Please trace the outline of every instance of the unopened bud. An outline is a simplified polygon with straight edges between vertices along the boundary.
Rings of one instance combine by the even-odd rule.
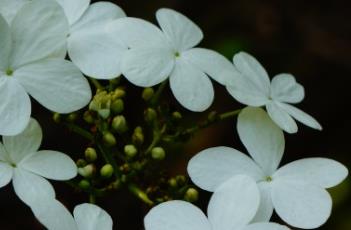
[[[157,117],[157,113],[154,109],[150,108],[147,108],[144,113],[144,118],[146,122],[150,122],[154,121]]]
[[[107,164],[103,166],[100,170],[100,175],[105,178],[109,178],[113,175],[114,171],[114,170],[111,164]]]
[[[128,127],[125,117],[123,115],[119,115],[115,117],[114,118],[112,122],[112,126],[113,130],[121,134],[126,132],[127,130],[128,132]]]
[[[95,149],[90,147],[88,147],[85,151],[85,157],[88,162],[94,162],[97,158],[97,154]]]
[[[54,122],[59,123],[61,120],[61,115],[58,113],[53,113],[53,117],[52,118]]]
[[[178,120],[182,119],[182,114],[180,112],[176,111],[172,113],[172,117],[174,120]]]
[[[207,119],[209,120],[207,121],[213,122],[217,120],[218,118],[218,113],[215,111],[211,111],[209,114]]]
[[[185,176],[183,175],[177,175],[176,177],[177,183],[181,186],[185,184],[187,180]]]
[[[95,172],[95,166],[92,164],[87,164],[89,165],[84,166],[86,167],[78,168],[78,172],[80,176],[81,175],[83,177],[88,178],[92,177]]]
[[[184,196],[184,199],[187,201],[192,203],[197,201],[199,197],[199,194],[197,190],[193,188],[189,188],[186,192]]]
[[[116,139],[112,133],[108,132],[106,132],[103,136],[103,142],[107,145],[105,146],[111,147],[116,145],[117,143]]]
[[[154,95],[154,89],[152,88],[145,88],[142,93],[142,96],[143,100],[147,101],[151,100],[151,99]]]
[[[125,90],[124,90],[121,88],[117,88],[114,92],[114,96],[117,98],[123,98],[124,97],[126,93]]]
[[[77,167],[80,167],[78,168],[83,167],[87,165],[87,162],[83,159],[78,159],[76,162]]]
[[[143,133],[142,128],[138,126],[139,127],[136,127],[132,136],[132,140],[134,144],[140,145],[143,144],[144,140],[144,136]]]
[[[169,186],[175,188],[173,187],[177,187],[177,180],[174,178],[170,178],[168,181]]]
[[[119,114],[123,112],[124,108],[124,103],[122,99],[117,99],[113,101],[111,105],[111,109],[114,114]]]
[[[78,185],[81,189],[86,190],[90,188],[90,182],[88,180],[84,179],[80,181]]]
[[[136,147],[133,145],[127,145],[124,147],[124,151],[127,156],[131,158],[132,158],[136,155],[138,151]]]
[[[94,118],[91,112],[92,111],[87,111],[83,114],[83,118],[85,122],[89,124],[93,124],[94,122]]]
[[[166,154],[163,148],[161,147],[154,147],[151,151],[152,158],[156,160],[163,160],[165,158]]]
[[[79,116],[78,113],[77,113],[73,112],[75,113],[70,113],[67,117],[67,121],[69,122],[73,122],[72,123],[76,121],[77,120]]]

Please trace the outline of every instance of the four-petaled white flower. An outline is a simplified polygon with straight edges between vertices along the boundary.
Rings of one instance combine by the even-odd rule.
[[[0,14],[0,32],[1,36],[0,45],[0,96],[1,100],[0,107],[0,135],[15,135],[23,131],[29,122],[31,111],[31,105],[28,93],[45,107],[53,111],[61,113],[68,113],[79,109],[87,105],[91,98],[91,92],[89,84],[78,69],[70,62],[56,57],[57,53],[66,41],[66,35],[68,32],[68,24],[62,8],[55,1],[39,0],[33,0],[23,5],[17,13],[10,27]]]
[[[20,199],[30,207],[40,204],[46,199],[55,199],[55,192],[52,186],[45,178],[56,180],[69,180],[77,175],[77,167],[70,157],[60,152],[47,150],[38,151],[40,145],[42,140],[42,131],[36,120],[31,119],[29,124],[23,132],[16,136],[3,136],[3,145],[0,141],[0,187],[6,186],[12,179],[14,190]]]
[[[67,39],[67,45],[68,53],[73,63],[77,65],[84,74],[91,77],[99,79],[111,79],[117,77],[121,74],[120,65],[120,61],[123,53],[127,49],[117,41],[119,40],[106,31],[106,27],[110,21],[111,22],[119,18],[126,17],[125,13],[121,8],[114,4],[109,2],[98,2],[90,5],[90,0],[56,0],[63,8],[67,17],[70,26],[69,35]]]
[[[260,108],[246,107],[239,116],[238,121],[238,130],[240,138],[251,156],[253,160],[248,157],[244,154],[234,149],[226,147],[220,147],[210,148],[200,153],[191,159],[188,166],[188,173],[195,184],[201,188],[210,191],[215,191],[216,188],[235,175],[240,174],[248,175],[256,180],[261,192],[261,204],[254,221],[266,221],[270,219],[274,208],[277,213],[286,223],[299,228],[309,229],[316,228],[324,224],[329,217],[331,212],[332,202],[330,195],[325,189],[335,186],[345,179],[348,173],[347,168],[335,161],[324,158],[308,158],[295,161],[277,169],[283,155],[285,143],[283,132],[269,117],[265,111]]]
[[[288,227],[273,223],[259,223],[249,224],[256,212],[260,202],[259,190],[254,180],[247,176],[237,175],[232,178],[217,188],[209,203],[208,210],[208,219],[200,209],[190,203],[182,201],[171,201],[163,203],[153,208],[145,217],[144,222],[146,230],[288,230]]]
[[[208,76],[225,85],[234,69],[231,63],[221,55],[216,52],[207,49],[199,48],[193,48],[202,40],[203,36],[201,29],[185,16],[177,12],[170,9],[159,9],[156,14],[157,20],[162,30],[150,23],[141,19],[131,18],[123,18],[110,24],[108,31],[130,48],[125,54],[122,59],[121,64],[122,73],[129,81],[138,86],[147,87],[153,86],[162,82],[170,77],[170,87],[176,99],[187,109],[198,112],[207,109],[211,104],[214,98],[214,92],[212,83]]]
[[[31,208],[37,219],[49,230],[112,230],[113,224],[112,218],[110,216],[106,211],[95,205],[86,203],[78,205],[74,208],[73,215],[67,210],[63,204],[56,200],[48,200]]]
[[[227,90],[235,99],[244,104],[256,107],[265,106],[268,113],[275,123],[284,130],[289,133],[297,133],[298,128],[294,119],[295,119],[312,128],[320,130],[322,129],[321,125],[312,117],[304,112],[287,103],[298,103],[302,101],[305,95],[303,86],[296,82],[294,76],[285,73],[279,74],[273,78],[271,82],[266,71],[256,59],[250,55],[244,52],[240,52],[233,57],[234,65],[237,71],[233,72],[233,77],[227,86]]]

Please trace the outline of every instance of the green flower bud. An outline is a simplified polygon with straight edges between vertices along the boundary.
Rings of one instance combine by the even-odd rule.
[[[165,158],[166,154],[163,148],[161,147],[154,147],[151,151],[152,158],[156,160],[163,160]]]
[[[85,157],[88,162],[94,162],[97,158],[97,154],[95,149],[90,147],[88,147],[85,151]]]
[[[110,116],[110,109],[101,109],[97,111],[99,115],[101,118],[106,119]]]
[[[218,118],[218,113],[215,111],[211,111],[209,114],[207,119],[209,120],[207,121],[213,122],[217,120]]]
[[[187,201],[192,203],[197,201],[199,197],[199,194],[197,190],[193,188],[189,188],[186,192],[184,196],[184,199]]]
[[[109,80],[110,84],[113,85],[118,85],[120,82],[121,78],[120,77],[116,77],[116,78]]]
[[[72,123],[76,121],[77,120],[79,116],[78,113],[77,113],[73,112],[75,113],[70,113],[67,117],[67,121],[69,122],[73,122]]]
[[[115,117],[114,118],[112,122],[112,129],[117,132],[121,134],[126,132],[127,130],[128,132],[128,127],[125,117],[123,115],[119,115]]]
[[[85,111],[83,115],[83,118],[85,122],[89,124],[93,124],[94,122],[94,117],[90,111]]]
[[[185,176],[183,175],[177,175],[176,178],[178,185],[182,186],[183,185],[185,184],[187,180]]]
[[[172,117],[174,120],[178,120],[182,119],[182,114],[180,112],[176,111],[172,113]]]
[[[145,88],[142,93],[142,96],[143,100],[147,101],[151,100],[151,99],[154,95],[154,89],[152,88]]]
[[[87,162],[83,159],[78,159],[76,162],[77,167],[80,167],[78,168],[83,167],[87,165]]]
[[[123,112],[124,108],[124,103],[122,99],[118,99],[114,101],[113,101],[111,105],[111,109],[114,114],[119,114]]]
[[[107,164],[103,166],[100,170],[100,175],[104,178],[109,178],[113,175],[114,171],[114,170],[111,164]]]
[[[126,155],[127,156],[131,158],[132,158],[136,155],[138,151],[136,147],[133,145],[127,145],[124,147],[124,151]]]
[[[61,114],[57,113],[53,113],[53,117],[52,118],[55,123],[60,123],[61,119]]]
[[[168,181],[169,186],[175,188],[173,187],[177,187],[178,183],[177,185],[177,180],[174,178],[170,178]]]
[[[150,122],[154,121],[157,117],[157,113],[154,109],[150,108],[147,108],[144,113],[144,118],[146,122]]]
[[[107,119],[109,117],[110,113],[110,108],[112,100],[112,95],[110,94],[105,91],[98,91],[89,105],[89,109],[97,112],[103,119]]]
[[[142,145],[144,141],[144,137],[143,132],[141,127],[136,127],[132,136],[132,140],[134,144],[138,145]]]
[[[124,97],[126,93],[124,89],[120,88],[119,88],[115,89],[115,90],[113,94],[116,98],[123,98]]]
[[[86,178],[90,178],[94,175],[95,171],[95,166],[93,164],[89,164],[81,168],[78,168],[78,172],[81,176]]]
[[[112,133],[108,132],[106,132],[103,136],[103,142],[107,145],[105,146],[111,147],[116,145],[117,143],[116,139]]]
[[[88,180],[84,179],[80,181],[78,185],[81,189],[86,190],[90,188],[90,182]]]

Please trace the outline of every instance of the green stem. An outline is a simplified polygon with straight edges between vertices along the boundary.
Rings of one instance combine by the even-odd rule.
[[[93,85],[94,85],[96,89],[103,90],[104,88],[99,82],[99,81],[93,78],[89,78],[89,79]]]
[[[89,196],[89,203],[94,204],[96,203],[96,198],[94,194],[95,193],[90,193]]]
[[[165,80],[165,81],[161,83],[156,92],[151,100],[150,104],[152,105],[150,106],[155,106],[157,105],[162,94],[168,83],[168,80]]]
[[[137,197],[142,201],[150,206],[153,206],[154,204],[155,203],[151,200],[150,199],[147,195],[147,194],[134,184],[129,184],[128,187],[129,190]]]
[[[70,123],[64,123],[64,124],[67,128],[73,132],[78,134],[83,137],[91,141],[95,140],[94,139],[94,136],[88,131],[74,124]]]
[[[155,130],[153,135],[153,139],[151,143],[145,152],[145,156],[146,155],[151,152],[151,151],[161,140],[162,136],[166,129],[166,125],[164,125],[161,130]]]
[[[103,157],[106,162],[106,163],[111,164],[114,170],[114,173],[117,178],[120,178],[121,174],[119,170],[118,164],[117,163],[111,155],[107,153],[103,147],[104,146],[102,146],[98,143],[97,142],[97,147],[98,147]]]

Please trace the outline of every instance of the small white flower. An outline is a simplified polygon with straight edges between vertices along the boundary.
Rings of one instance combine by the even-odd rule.
[[[0,14],[0,32],[1,36],[0,45],[0,96],[1,100],[0,107],[0,135],[15,135],[23,131],[29,122],[31,111],[31,105],[28,93],[45,107],[53,111],[61,113],[68,113],[79,109],[87,105],[91,98],[91,92],[89,84],[78,69],[72,63],[61,58],[55,58],[57,53],[65,42],[68,31],[68,24],[62,8],[55,1],[39,0],[33,0],[23,5],[16,15],[12,22],[10,27]]]
[[[234,65],[236,69],[230,82],[227,86],[227,90],[235,99],[244,104],[257,107],[265,106],[268,113],[275,123],[284,130],[289,133],[297,133],[298,128],[294,119],[295,119],[312,128],[320,130],[322,129],[321,125],[312,117],[304,112],[287,103],[298,103],[302,101],[305,95],[303,86],[296,82],[294,76],[285,73],[279,74],[273,78],[271,82],[266,71],[256,59],[250,55],[244,52],[240,52],[233,57]]]
[[[120,67],[120,60],[124,51],[125,53],[126,47],[118,43],[118,37],[114,37],[106,31],[106,27],[110,21],[111,22],[119,18],[126,17],[125,13],[121,8],[114,4],[109,2],[99,2],[89,5],[91,0],[56,0],[63,8],[67,17],[70,27],[69,35],[67,39],[67,45],[68,53],[73,63],[77,65],[85,75],[99,79],[111,79],[117,77],[121,74]]]
[[[9,24],[11,24],[12,21],[15,16],[19,10],[25,3],[29,2],[29,0],[0,0],[0,13],[4,18],[7,22]]]
[[[86,203],[82,204],[76,206],[73,212],[73,217],[71,214],[65,207],[65,206],[56,200],[48,200],[32,208],[32,210],[37,219],[49,230],[112,230],[113,223],[112,219],[108,213],[99,207],[95,205]]]
[[[169,77],[171,89],[176,99],[186,108],[193,111],[203,111],[210,106],[214,98],[214,92],[213,87],[208,75],[220,83],[225,84],[230,77],[234,68],[228,60],[216,52],[207,49],[199,48],[193,48],[202,40],[203,36],[201,29],[185,16],[177,12],[170,9],[159,9],[156,14],[157,20],[162,30],[150,23],[141,19],[131,18],[124,18],[110,24],[109,28],[110,32],[123,41],[125,45],[130,48],[123,57],[121,64],[122,72],[129,81],[138,86],[147,87],[153,86],[162,82]]]
[[[20,134],[16,136],[3,136],[3,145],[0,141],[0,187],[4,187],[12,180],[14,191],[21,200],[29,206],[34,206],[41,202],[42,199],[55,199],[55,192],[52,186],[45,178],[56,180],[67,180],[77,176],[77,167],[70,157],[57,151],[45,150],[38,151],[40,145],[42,140],[42,131],[36,120],[31,119],[26,129]]]
[[[260,108],[247,107],[239,116],[238,125],[238,130],[240,138],[251,156],[253,160],[242,153],[234,149],[226,147],[220,147],[210,148],[203,151],[191,159],[188,166],[188,172],[194,183],[203,189],[214,192],[216,188],[235,175],[242,174],[250,176],[256,180],[261,192],[261,202],[259,210],[255,217],[254,221],[266,221],[270,219],[274,208],[277,213],[286,223],[299,228],[309,229],[316,228],[324,224],[331,214],[332,202],[330,195],[325,189],[335,186],[345,179],[348,174],[347,168],[336,161],[324,158],[309,158],[298,160],[277,169],[282,158],[285,144],[283,132],[272,121],[264,110]]]
[[[256,212],[259,205],[259,192],[256,183],[250,177],[238,175],[230,179],[218,188],[211,198],[208,208],[208,219],[200,209],[190,203],[177,200],[163,203],[153,208],[146,216],[144,220],[145,229],[148,230],[288,230],[287,227],[273,223],[261,223],[249,224]]]

